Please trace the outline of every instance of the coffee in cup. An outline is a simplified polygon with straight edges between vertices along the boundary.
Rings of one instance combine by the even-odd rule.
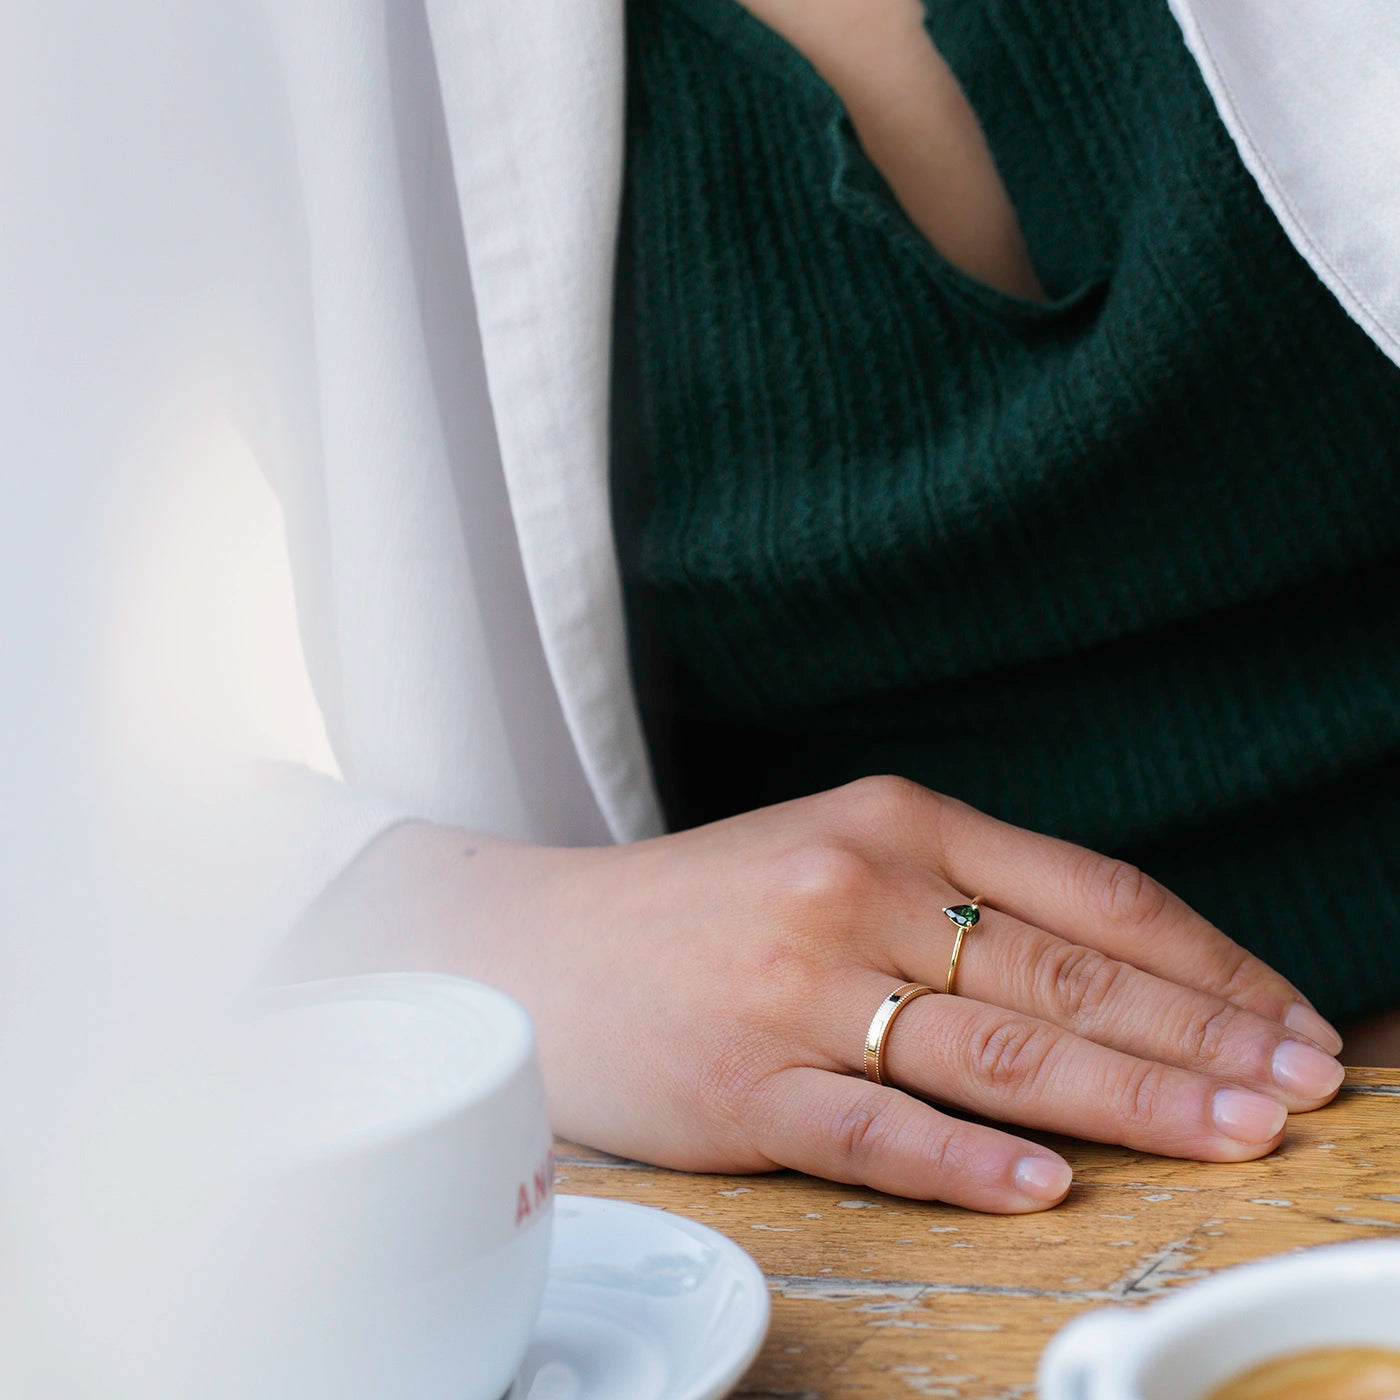
[[[1079,1317],[1054,1338],[1042,1358],[1038,1378],[1041,1400],[1264,1400],[1323,1399],[1323,1377],[1353,1387],[1335,1392],[1347,1400],[1391,1400],[1400,1390],[1374,1392],[1357,1387],[1381,1383],[1380,1357],[1400,1358],[1400,1241],[1384,1240],[1320,1247],[1233,1268],[1172,1292],[1147,1307],[1103,1309]],[[1276,1388],[1302,1375],[1310,1377],[1307,1392]],[[1275,1390],[1243,1388],[1270,1384]]]
[[[1290,1353],[1259,1363],[1212,1390],[1203,1400],[1400,1400],[1400,1349],[1345,1346],[1311,1349]]]

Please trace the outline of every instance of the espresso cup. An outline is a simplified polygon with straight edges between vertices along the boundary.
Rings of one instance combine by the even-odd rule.
[[[1400,1349],[1400,1241],[1367,1241],[1306,1250],[1229,1269],[1140,1309],[1106,1309],[1088,1313],[1068,1325],[1052,1341],[1042,1357],[1037,1383],[1041,1400],[1205,1400],[1224,1382],[1272,1359],[1297,1352],[1344,1347]]]

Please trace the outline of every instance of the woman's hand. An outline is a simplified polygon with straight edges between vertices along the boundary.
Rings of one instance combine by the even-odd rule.
[[[754,1172],[781,1166],[903,1195],[999,1212],[1035,1211],[1062,1199],[1071,1181],[1068,1166],[1049,1149],[939,1111],[928,1100],[992,1119],[1182,1157],[1229,1162],[1259,1157],[1279,1143],[1287,1111],[1320,1107],[1342,1082],[1338,1036],[1285,980],[1131,866],[1007,825],[901,779],[879,778],[628,847],[546,849],[472,837],[443,827],[407,826],[387,834],[327,898],[318,914],[322,944],[340,943],[337,967],[432,967],[482,979],[513,993],[534,1014],[556,1130],[572,1139],[662,1165],[695,1171]],[[956,928],[941,909],[983,895],[982,919],[965,939],[954,995],[921,996],[899,1015],[886,1044],[885,1088],[863,1077],[864,1034],[883,998],[904,981],[944,988]]]

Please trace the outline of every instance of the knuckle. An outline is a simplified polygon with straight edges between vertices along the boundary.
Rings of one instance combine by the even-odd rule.
[[[878,840],[885,847],[911,840],[937,868],[947,868],[949,848],[972,813],[965,805],[910,780],[890,773],[861,778],[827,794],[827,816],[839,833],[859,832]]]
[[[1134,1132],[1143,1132],[1153,1127],[1157,1121],[1166,1092],[1166,1069],[1160,1063],[1141,1061],[1134,1064],[1128,1069],[1117,1097],[1118,1115],[1127,1129]]]
[[[1032,1090],[1045,1073],[1053,1058],[1061,1034],[1049,1025],[1021,1018],[995,1021],[974,1036],[970,1046],[972,1067],[981,1082],[1003,1091],[1020,1093]]]
[[[940,1117],[929,1124],[920,1160],[926,1163],[933,1181],[955,1181],[966,1176],[977,1167],[981,1159],[975,1145],[975,1139],[964,1125],[952,1119]]]
[[[1211,970],[1213,984],[1219,988],[1219,995],[1233,1001],[1244,995],[1271,987],[1277,979],[1271,977],[1266,967],[1248,951],[1221,934],[1218,950],[1212,960],[1216,964]]]
[[[828,1127],[830,1138],[844,1162],[845,1174],[854,1180],[870,1180],[888,1157],[915,1159],[930,1180],[938,1181],[963,1172],[969,1159],[957,1122],[938,1116],[924,1119],[913,1112],[912,1101],[882,1100],[873,1095],[865,1095],[837,1106]]]
[[[842,1102],[836,1110],[828,1130],[832,1142],[841,1156],[850,1166],[854,1174],[861,1175],[868,1164],[880,1155],[882,1146],[888,1135],[885,1112],[876,1104],[873,1096],[865,1095],[855,1099]]]
[[[1204,986],[1217,997],[1267,1016],[1281,1020],[1298,995],[1286,980],[1255,956],[1218,930],[1213,930],[1195,961]]]
[[[1184,1030],[1183,1041],[1190,1055],[1192,1064],[1207,1065],[1217,1059],[1225,1048],[1239,1017],[1238,1009],[1227,1002],[1193,1014]]]
[[[831,796],[838,817],[866,829],[882,829],[903,824],[912,819],[924,819],[934,804],[929,791],[911,780],[891,774],[879,774],[858,779],[834,791]]]
[[[807,912],[858,907],[870,898],[878,883],[878,873],[869,859],[839,841],[813,841],[783,856],[777,864],[773,876],[774,891],[783,906]]]
[[[1072,1024],[1096,1020],[1119,988],[1127,967],[1096,950],[1075,944],[1062,944],[1052,948],[1044,961],[1045,1001],[1054,1008],[1065,1023]]]
[[[1111,921],[1136,927],[1143,927],[1156,921],[1165,911],[1169,897],[1165,888],[1130,862],[1087,852],[1078,869],[1078,892],[1086,907]]]

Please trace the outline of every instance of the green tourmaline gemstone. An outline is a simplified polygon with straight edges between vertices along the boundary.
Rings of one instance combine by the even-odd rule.
[[[947,907],[942,911],[955,924],[964,928],[971,928],[979,922],[980,912],[976,906],[970,905]]]

